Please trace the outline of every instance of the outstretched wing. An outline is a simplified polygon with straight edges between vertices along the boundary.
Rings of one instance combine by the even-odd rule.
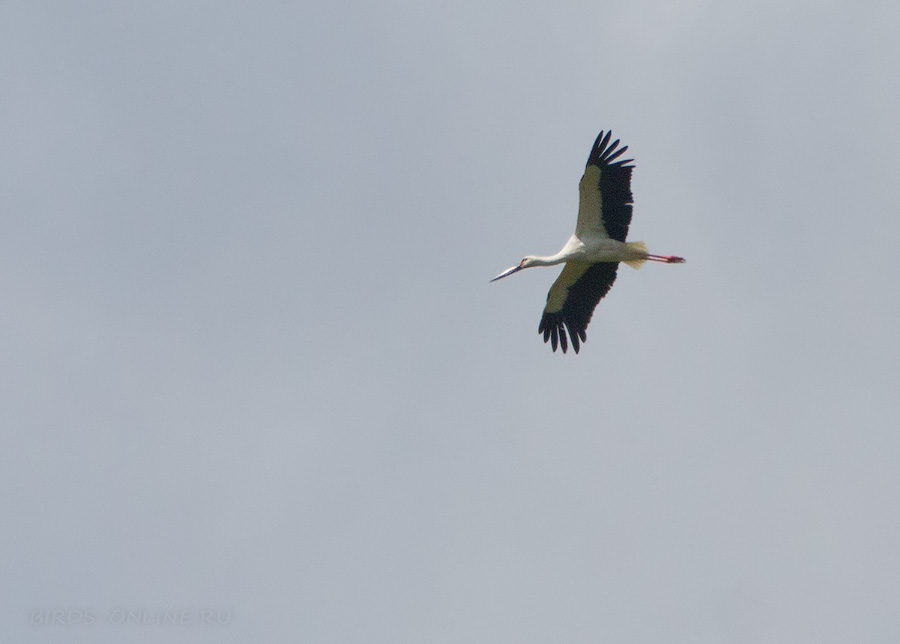
[[[539,333],[543,334],[545,342],[550,341],[554,352],[559,342],[564,354],[567,350],[566,330],[567,330],[575,352],[579,352],[580,342],[586,342],[586,329],[598,302],[608,293],[616,278],[618,262],[593,263],[572,261],[567,263],[548,293],[547,301],[539,327]]]
[[[610,144],[611,132],[605,133],[601,131],[594,144],[588,159],[585,171],[579,185],[580,197],[576,234],[580,238],[587,236],[596,236],[607,237],[623,242],[625,241],[631,219],[633,199],[630,186],[633,165],[627,165],[632,159],[615,161],[627,150],[628,145],[616,150],[619,143],[618,139]]]

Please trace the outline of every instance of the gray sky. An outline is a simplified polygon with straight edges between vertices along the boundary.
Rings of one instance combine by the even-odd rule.
[[[2,381],[0,472],[0,641],[21,642],[662,643],[900,641],[900,308],[895,241],[900,235],[900,5],[896,2],[446,2],[29,2],[0,2],[0,377]],[[635,158],[633,239],[687,258],[688,264],[627,269],[597,310],[580,356],[553,354],[536,333],[544,298],[559,269],[535,269],[491,285],[487,280],[525,255],[556,253],[574,229],[578,181],[595,134],[610,127]],[[177,611],[179,623],[132,623]],[[222,623],[198,624],[207,609]]]

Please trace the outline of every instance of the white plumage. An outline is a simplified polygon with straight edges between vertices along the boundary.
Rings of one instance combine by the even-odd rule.
[[[550,341],[554,352],[559,344],[565,354],[568,345],[566,330],[576,353],[586,338],[586,330],[596,305],[607,293],[615,280],[619,261],[638,268],[647,260],[669,263],[684,263],[684,258],[649,254],[644,242],[625,242],[631,219],[633,198],[630,187],[633,165],[629,165],[632,160],[615,160],[627,150],[627,145],[617,150],[619,139],[609,144],[611,133],[601,131],[591,150],[584,174],[579,184],[580,198],[576,229],[561,251],[551,256],[527,256],[492,280],[497,280],[526,268],[566,263],[550,290],[539,327],[545,342]]]

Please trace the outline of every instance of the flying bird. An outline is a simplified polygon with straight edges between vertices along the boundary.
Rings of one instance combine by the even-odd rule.
[[[564,354],[568,346],[566,330],[576,353],[586,338],[586,329],[598,302],[607,294],[616,278],[619,261],[638,269],[647,260],[668,263],[684,263],[681,257],[649,254],[644,242],[625,242],[632,215],[633,198],[630,186],[633,159],[617,160],[629,147],[618,148],[618,139],[609,144],[611,133],[601,131],[593,145],[579,186],[580,198],[576,229],[561,251],[551,256],[526,256],[518,263],[491,280],[495,281],[524,269],[536,266],[549,266],[564,263],[564,268],[550,289],[539,327],[545,343],[550,340],[554,353],[559,343]]]

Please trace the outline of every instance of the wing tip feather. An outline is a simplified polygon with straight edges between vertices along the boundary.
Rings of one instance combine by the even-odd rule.
[[[616,149],[620,142],[618,138],[610,144],[609,141],[612,135],[611,131],[601,131],[596,140],[591,150],[587,164],[588,165],[624,167],[622,168],[634,167],[625,164],[633,163],[633,159],[627,159],[618,161],[614,161],[627,150],[629,146],[624,146],[618,150]]]

